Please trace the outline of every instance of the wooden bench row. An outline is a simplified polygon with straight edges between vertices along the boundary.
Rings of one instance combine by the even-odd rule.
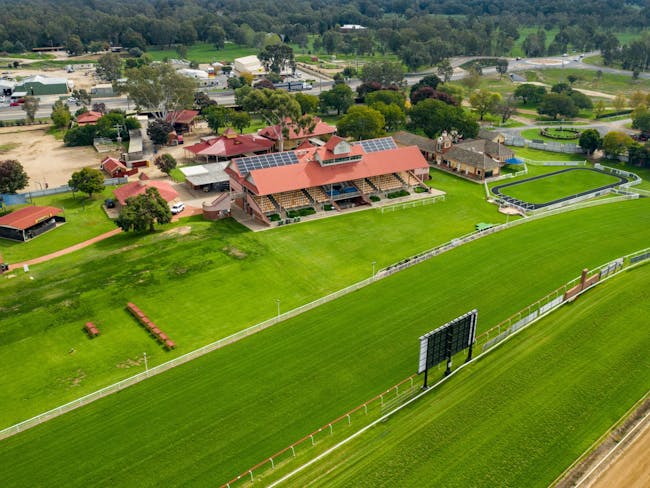
[[[134,304],[131,302],[127,302],[127,309],[154,337],[158,341],[168,350],[176,348],[176,344],[162,331]]]
[[[84,327],[91,339],[100,335],[100,332],[98,328],[91,322],[87,322]]]

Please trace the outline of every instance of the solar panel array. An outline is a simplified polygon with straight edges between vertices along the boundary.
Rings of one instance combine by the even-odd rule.
[[[394,149],[398,148],[396,144],[392,137],[381,138],[368,140],[363,140],[355,143],[361,145],[365,152],[368,153]]]
[[[236,160],[240,173],[247,174],[254,170],[295,164],[299,162],[295,152],[283,152],[281,153],[272,153],[242,158]]]

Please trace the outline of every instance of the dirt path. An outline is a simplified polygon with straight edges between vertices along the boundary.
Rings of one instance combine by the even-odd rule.
[[[596,480],[587,486],[594,488],[608,488],[618,486],[629,488],[644,488],[650,486],[650,417],[646,417],[642,432],[633,439],[630,444],[623,446],[623,450],[600,474]]]
[[[71,253],[75,251],[89,246],[95,243],[121,233],[123,229],[117,228],[110,231],[85,241],[52,253],[19,263],[9,265],[9,271],[16,269],[21,268],[25,265],[31,265],[45,262],[54,258]]]

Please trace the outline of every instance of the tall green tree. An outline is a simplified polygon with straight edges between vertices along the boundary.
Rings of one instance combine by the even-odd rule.
[[[471,94],[469,100],[471,105],[479,115],[481,122],[485,115],[494,111],[495,107],[503,100],[499,93],[486,91],[488,90],[481,89],[476,91]]]
[[[385,87],[392,85],[401,85],[404,81],[404,71],[401,63],[394,61],[374,61],[365,65],[361,72],[360,79],[365,83],[375,82]]]
[[[32,123],[35,119],[35,115],[38,110],[39,106],[39,99],[33,96],[28,96],[24,98],[24,102],[21,106],[22,110],[26,112],[26,119],[28,123]]]
[[[524,104],[537,104],[541,102],[543,98],[546,94],[546,88],[542,86],[527,83],[519,85],[515,90],[514,97],[521,98]]]
[[[622,132],[616,131],[611,131],[604,136],[602,142],[602,148],[606,155],[613,157],[617,157],[625,152],[629,146],[633,144],[633,141],[630,136]]]
[[[496,64],[496,70],[499,75],[500,80],[501,79],[503,75],[507,73],[508,68],[509,64],[507,59],[497,59]]]
[[[92,198],[92,194],[101,192],[104,188],[104,176],[100,170],[86,167],[72,174],[68,184],[73,190],[82,192],[88,194],[88,198]]]
[[[207,123],[209,128],[217,134],[218,134],[220,129],[226,126],[229,120],[231,114],[231,110],[223,106],[215,105],[210,105],[209,107],[205,108],[203,112],[203,116]]]
[[[296,100],[300,104],[301,108],[303,114],[314,113],[317,111],[319,104],[319,97],[314,95],[306,94],[301,92],[297,92],[294,96]]]
[[[0,162],[0,193],[5,193],[12,194],[26,187],[29,181],[29,177],[20,162],[16,160],[4,160]]]
[[[107,53],[99,57],[96,67],[96,72],[100,79],[111,82],[117,80],[121,75],[122,61],[118,54],[114,53]]]
[[[370,105],[371,108],[378,111],[384,117],[385,123],[384,129],[388,132],[394,132],[403,128],[406,123],[406,115],[403,107],[395,103],[386,104],[381,100]]]
[[[75,34],[68,36],[66,44],[66,51],[72,56],[77,56],[83,54],[85,49],[83,44],[79,36]]]
[[[175,158],[169,153],[164,153],[166,154],[161,154],[156,156],[154,160],[154,165],[162,172],[169,175],[171,171],[177,167],[177,162]]]
[[[353,91],[348,85],[342,84],[337,84],[330,90],[323,92],[319,95],[321,110],[326,113],[329,109],[333,109],[337,111],[337,115],[347,111],[354,103]]]
[[[344,137],[351,137],[357,140],[369,139],[383,136],[386,123],[382,114],[378,111],[366,106],[354,106],[348,110],[348,113],[341,118],[337,124],[337,132]]]
[[[169,64],[159,64],[130,69],[126,71],[127,81],[121,88],[138,107],[151,112],[157,119],[164,120],[168,114],[174,114],[184,109],[192,107],[197,86],[197,81],[176,72]],[[173,117],[169,121],[174,122]]]
[[[550,93],[545,95],[537,110],[539,114],[551,116],[555,121],[560,116],[571,118],[578,115],[579,109],[568,95],[561,93]]]
[[[579,140],[579,145],[587,154],[591,155],[596,150],[600,148],[602,144],[602,138],[597,130],[593,129],[585,129],[581,134]]]
[[[125,231],[131,231],[140,232],[148,230],[152,233],[155,229],[155,224],[162,225],[171,222],[172,214],[169,206],[166,201],[162,198],[157,189],[153,187],[148,187],[144,193],[137,196],[128,198],[125,205],[123,206],[117,219],[116,224]]]
[[[52,107],[51,119],[55,127],[60,129],[69,127],[71,119],[71,114],[68,105],[64,104],[61,100],[57,100]]]
[[[433,99],[427,99],[420,102],[410,110],[411,125],[413,129],[422,129],[427,136],[431,138],[436,138],[444,131],[450,132],[456,129],[465,139],[476,137],[478,133],[479,126],[474,116],[465,112],[462,108],[447,104],[441,101]]]
[[[645,133],[650,133],[650,111],[643,105],[633,111],[632,116],[632,127],[641,131]]]
[[[229,121],[230,125],[242,134],[244,129],[250,127],[251,123],[251,118],[248,112],[242,111],[234,111],[230,114]]]
[[[445,58],[439,62],[436,66],[436,72],[439,77],[446,83],[452,79],[453,73],[453,68],[449,60],[450,59]]]
[[[289,45],[283,43],[281,44],[274,44],[268,45],[257,55],[260,61],[267,71],[273,72],[278,74],[284,71],[295,71],[295,62],[293,50]]]

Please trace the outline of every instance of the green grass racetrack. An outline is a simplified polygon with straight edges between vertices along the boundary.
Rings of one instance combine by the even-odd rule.
[[[640,398],[650,389],[650,337],[647,326],[647,310],[635,305],[647,303],[646,291],[650,282],[650,265],[645,265],[603,284],[524,331],[441,386],[385,422],[379,424],[297,475],[282,486],[420,487],[425,486],[465,487],[546,487],[556,478]]]
[[[581,270],[647,246],[650,241],[650,202],[638,200],[572,212],[529,223],[478,240],[223,349],[3,441],[0,445],[0,465],[12,467],[3,474],[3,486],[133,486],[214,485],[225,481],[410,374],[416,368],[418,336],[471,308],[479,308],[481,331],[578,275]]]

